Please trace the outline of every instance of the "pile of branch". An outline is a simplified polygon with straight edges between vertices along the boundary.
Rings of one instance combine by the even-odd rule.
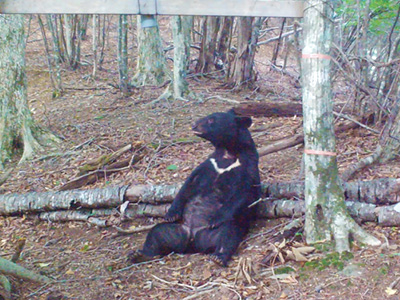
[[[91,161],[80,167],[78,174],[76,178],[68,182],[59,188],[60,191],[64,191],[73,189],[77,189],[86,185],[94,183],[98,180],[107,176],[113,173],[120,172],[128,169],[134,164],[141,160],[143,156],[143,154],[138,155],[134,154],[129,158],[121,161],[117,161],[117,159],[127,152],[130,151],[139,149],[143,146],[143,142],[136,142],[132,144],[129,144],[114,152],[110,154],[106,154]]]
[[[102,217],[118,214],[130,218],[136,218],[142,216],[160,217],[164,216],[181,185],[137,185],[88,190],[77,190],[52,192],[20,194],[0,195],[0,215],[8,215],[38,213],[41,220],[58,221],[64,221],[75,220],[86,221],[98,226],[106,226],[113,225],[102,219]],[[383,178],[378,180],[353,182],[344,184],[346,203],[351,215],[362,222],[373,221],[383,226],[393,226],[400,225],[400,199],[399,195],[400,187],[400,179]],[[267,218],[292,217],[304,214],[304,186],[304,182],[286,182],[272,183],[264,182],[262,185],[263,199],[258,202],[258,217]],[[117,212],[116,207],[124,207]]]

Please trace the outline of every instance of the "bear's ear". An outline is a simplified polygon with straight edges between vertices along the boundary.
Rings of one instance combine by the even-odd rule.
[[[237,116],[236,115],[236,114],[233,108],[230,109],[226,112],[230,114]]]
[[[240,126],[239,127],[249,128],[252,124],[252,119],[249,117],[242,117],[236,116],[235,119],[236,123]]]

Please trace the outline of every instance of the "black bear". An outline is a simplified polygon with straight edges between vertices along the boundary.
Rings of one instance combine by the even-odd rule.
[[[212,260],[225,267],[247,233],[251,222],[255,216],[254,207],[248,207],[260,197],[261,193],[257,150],[248,129],[252,122],[250,117],[239,117],[231,110],[225,113],[214,113],[196,122],[193,128],[195,134],[211,142],[215,146],[215,151],[191,173],[178,193],[165,217],[166,223],[157,224],[148,234],[143,249],[130,256],[132,262],[143,261],[155,256],[166,255],[172,252],[179,253],[203,253],[210,254]]]

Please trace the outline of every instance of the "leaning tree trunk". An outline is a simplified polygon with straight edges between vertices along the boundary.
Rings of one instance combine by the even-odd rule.
[[[27,89],[25,69],[25,45],[24,20],[21,15],[0,15],[0,99],[1,103],[0,112],[0,167],[12,157],[16,148],[23,148],[21,161],[28,159],[44,145],[58,140],[55,136],[40,129],[35,123],[27,103]]]
[[[343,188],[339,180],[335,149],[335,138],[333,126],[333,114],[330,75],[330,58],[329,54],[331,46],[332,30],[332,8],[329,3],[322,0],[311,0],[306,3],[304,18],[304,46],[302,58],[303,98],[303,112],[305,143],[305,192],[306,214],[305,230],[307,243],[315,243],[321,241],[334,239],[336,244],[336,251],[341,252],[350,250],[349,238],[351,234],[359,242],[371,245],[379,245],[380,241],[367,233],[351,218],[345,206]]]
[[[170,74],[162,47],[161,39],[158,26],[145,28],[141,28],[141,16],[137,16],[137,30],[138,34],[137,38],[138,42],[138,53],[136,69],[136,73],[132,79],[131,84],[138,87],[148,85],[160,85],[170,78]]]
[[[232,73],[228,85],[229,85],[237,89],[246,88],[252,88],[256,78],[253,68],[254,68],[254,59],[262,18],[244,17],[239,18],[238,35],[238,49],[234,63]]]

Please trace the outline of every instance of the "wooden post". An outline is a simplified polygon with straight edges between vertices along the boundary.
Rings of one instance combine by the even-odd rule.
[[[70,0],[66,1],[54,0],[0,0],[0,13],[37,14],[126,14],[181,15],[199,15],[222,16],[249,16],[292,17],[302,17],[303,13],[303,1],[269,0],[231,0],[228,2],[224,0],[93,0],[89,1],[79,0]]]

